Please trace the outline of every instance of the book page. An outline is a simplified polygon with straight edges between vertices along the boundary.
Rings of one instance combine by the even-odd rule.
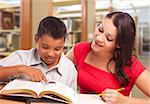
[[[15,90],[16,93],[17,90],[20,91],[20,93],[22,93],[26,91],[27,89],[30,90],[31,90],[37,93],[37,95],[40,93],[43,88],[43,84],[40,82],[35,82],[22,80],[16,79],[10,82],[5,86],[2,88],[1,92],[3,92],[5,90],[9,91],[8,90],[10,91],[10,90]],[[11,91],[12,92],[14,91]]]
[[[73,89],[66,85],[62,83],[55,81],[55,83],[53,83],[45,84],[45,87],[44,87],[42,95],[45,94],[43,95],[48,94],[49,90],[52,94],[58,95],[60,97],[67,98],[67,101],[69,99],[71,101],[75,104],[76,104],[77,100],[77,94]]]
[[[57,98],[55,98],[51,96],[46,95],[42,97],[48,98],[53,100],[58,101],[62,103],[68,104],[70,102]]]

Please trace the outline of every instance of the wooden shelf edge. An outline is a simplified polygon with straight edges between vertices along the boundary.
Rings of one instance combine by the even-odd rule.
[[[3,29],[5,30],[0,29],[0,32],[20,32],[20,29]]]
[[[68,1],[59,1],[53,2],[53,5],[56,6],[62,6],[75,5],[80,4],[82,2],[79,0],[72,0]]]

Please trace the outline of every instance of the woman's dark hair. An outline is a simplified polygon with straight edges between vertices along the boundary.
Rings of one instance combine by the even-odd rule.
[[[49,16],[47,17],[42,20],[41,21],[39,25],[37,34],[35,34],[39,37],[41,37],[41,36],[46,34],[47,35],[54,38],[55,39],[63,38],[63,36],[65,40],[67,34],[66,31],[66,26],[65,25],[59,18],[51,16]]]
[[[131,67],[132,61],[131,63],[132,57],[132,52],[134,45],[135,37],[136,33],[136,29],[135,24],[133,19],[129,14],[121,12],[113,12],[106,15],[106,18],[112,19],[113,23],[117,29],[117,38],[116,42],[119,47],[120,48],[116,48],[115,53],[113,57],[109,62],[108,64],[113,60],[114,60],[116,65],[114,75],[115,73],[115,75],[122,84],[123,85],[121,86],[126,85],[129,83],[129,78],[126,74],[124,68],[127,66]]]

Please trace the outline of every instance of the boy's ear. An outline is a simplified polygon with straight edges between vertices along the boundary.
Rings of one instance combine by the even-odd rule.
[[[35,36],[35,41],[37,42],[39,38],[37,34]]]

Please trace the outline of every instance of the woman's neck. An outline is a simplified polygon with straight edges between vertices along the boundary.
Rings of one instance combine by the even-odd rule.
[[[91,51],[90,54],[90,56],[93,56],[91,58],[100,62],[102,61],[103,62],[107,62],[113,57],[112,53],[105,53],[103,52],[99,53],[101,52],[97,53],[93,51]]]
[[[112,54],[104,53],[98,54],[92,51],[90,52],[89,53],[85,59],[85,63],[87,63],[102,70],[104,70],[108,72],[109,72],[107,67],[108,63],[112,57]],[[109,65],[110,70],[111,69],[115,69],[114,68],[115,65],[113,60]]]

